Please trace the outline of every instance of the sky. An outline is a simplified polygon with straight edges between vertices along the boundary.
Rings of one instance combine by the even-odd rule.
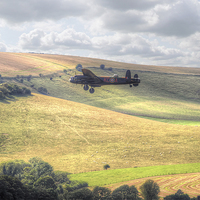
[[[129,63],[164,66],[196,67],[200,67],[200,0],[99,0],[4,0],[0,0],[0,52],[30,52],[69,55],[98,58]]]

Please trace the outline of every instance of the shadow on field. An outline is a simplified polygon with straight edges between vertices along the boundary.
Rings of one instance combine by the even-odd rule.
[[[26,94],[24,95],[18,95],[6,97],[6,99],[0,99],[0,103],[9,104],[12,102],[15,102],[19,100],[15,97],[24,97],[35,96],[32,94],[28,94],[30,95]]]

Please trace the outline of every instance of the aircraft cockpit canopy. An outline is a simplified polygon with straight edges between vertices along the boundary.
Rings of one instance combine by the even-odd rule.
[[[118,74],[114,74],[113,76],[114,78],[118,78]]]

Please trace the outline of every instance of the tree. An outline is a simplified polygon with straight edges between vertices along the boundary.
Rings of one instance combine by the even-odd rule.
[[[111,198],[111,190],[107,188],[97,186],[93,189],[92,194],[93,192],[93,199],[96,200],[102,200],[104,199],[109,200],[107,199]]]
[[[27,188],[21,183],[19,179],[16,178],[11,176],[3,175],[4,176],[0,176],[0,199],[18,199],[25,200],[36,199],[33,191]]]
[[[48,176],[43,176],[45,177],[41,177],[35,182],[33,186],[36,188],[53,189],[54,191],[57,187],[55,184],[55,183],[52,177]]]
[[[78,200],[78,199],[83,200],[92,200],[93,197],[92,192],[92,191],[87,188],[81,188],[83,189],[76,190],[72,192],[68,192],[70,193],[67,192],[64,194],[64,198],[68,200],[73,200],[77,199]]]
[[[32,77],[32,75],[30,75],[27,77],[27,81],[30,81]]]
[[[39,92],[43,94],[47,94],[48,93],[47,89],[43,87],[39,87],[38,89],[38,93]]]
[[[70,181],[68,177],[69,173],[67,172],[58,171],[54,171],[54,174],[53,172],[52,176],[55,182],[59,184],[66,183],[70,183]]]
[[[79,71],[83,70],[82,69],[82,65],[81,64],[77,64],[76,66],[76,70]]]
[[[100,67],[102,70],[105,69],[105,65],[103,64],[101,64]]]
[[[102,167],[106,170],[111,167],[107,164]]]
[[[138,195],[138,191],[135,187],[135,186],[128,187],[130,186],[127,185],[123,185],[113,191],[112,195],[112,199],[115,200],[121,199],[123,200],[127,199],[125,200],[138,200],[140,199]]]
[[[160,191],[158,184],[152,180],[148,179],[150,180],[147,180],[144,184],[140,186],[141,194],[145,200],[157,200],[159,199],[158,195]]]
[[[23,170],[24,168],[30,166],[30,164],[23,162],[25,161],[20,160],[16,160],[14,161],[8,161],[1,164],[0,168],[1,172],[0,172],[1,174],[10,176],[14,177],[18,177],[20,180],[23,172]]]
[[[188,194],[184,194],[184,192],[183,192],[179,189],[175,194],[169,195],[165,197],[164,196],[164,200],[190,200],[190,196],[189,198]]]
[[[37,178],[39,178],[43,176],[52,176],[53,171],[53,167],[48,163],[43,161],[42,159],[37,157],[34,157],[32,158],[28,161],[32,164],[33,170],[34,173],[35,171]]]

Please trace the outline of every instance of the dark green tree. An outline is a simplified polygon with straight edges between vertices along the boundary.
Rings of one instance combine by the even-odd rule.
[[[76,70],[79,71],[83,70],[82,69],[82,65],[81,64],[77,64],[76,66]]]
[[[54,190],[57,189],[57,186],[56,186],[54,181],[52,177],[48,176],[43,176],[45,177],[41,177],[35,182],[33,186],[36,188],[52,189]]]
[[[111,167],[107,164],[106,164],[102,167],[106,170]]]
[[[138,190],[134,187],[136,186],[133,186],[129,187],[128,185],[123,185],[113,191],[112,194],[112,199],[115,200],[121,199],[123,200],[127,199],[125,200],[138,200],[140,199],[138,194]]]
[[[48,176],[46,175],[52,176],[53,172],[53,167],[48,163],[44,161],[40,158],[36,157],[32,158],[28,161],[32,164],[32,172],[35,173],[35,174],[37,178],[37,179],[43,176]]]
[[[19,200],[17,199],[24,200],[28,200],[37,199],[37,196],[35,191],[25,187],[20,181],[19,179],[11,176],[3,175],[1,176],[0,177],[0,199],[4,200],[14,199]]]
[[[96,186],[93,190],[92,192],[93,194],[93,199],[96,200],[106,200],[111,199],[111,190],[107,188],[103,187]]]
[[[105,65],[103,64],[101,64],[100,67],[102,70],[105,69]]]
[[[70,181],[68,177],[69,173],[67,172],[58,171],[54,171],[54,174],[53,172],[52,176],[54,180],[57,184],[68,183],[69,185]]]
[[[140,186],[141,194],[143,196],[144,200],[158,200],[159,198],[158,193],[159,195],[160,190],[158,184],[152,180],[150,180],[150,179],[145,182],[145,183]]]
[[[69,192],[73,192],[72,191],[87,187],[88,187],[88,183],[83,181],[72,181],[70,182],[72,183],[68,184],[69,183],[65,184],[65,190]]]
[[[0,168],[0,174],[6,175],[14,177],[19,177],[17,178],[22,179],[23,169],[26,167],[30,167],[30,164],[25,162],[22,160],[17,160],[13,161],[9,161],[1,163]]]
[[[184,194],[184,192],[183,192],[179,189],[175,194],[169,195],[165,197],[164,196],[164,200],[190,200],[190,198],[188,194]]]
[[[72,192],[66,192],[64,195],[64,199],[69,200],[92,200],[93,198],[92,191],[87,188],[81,188],[83,189],[76,190]]]

